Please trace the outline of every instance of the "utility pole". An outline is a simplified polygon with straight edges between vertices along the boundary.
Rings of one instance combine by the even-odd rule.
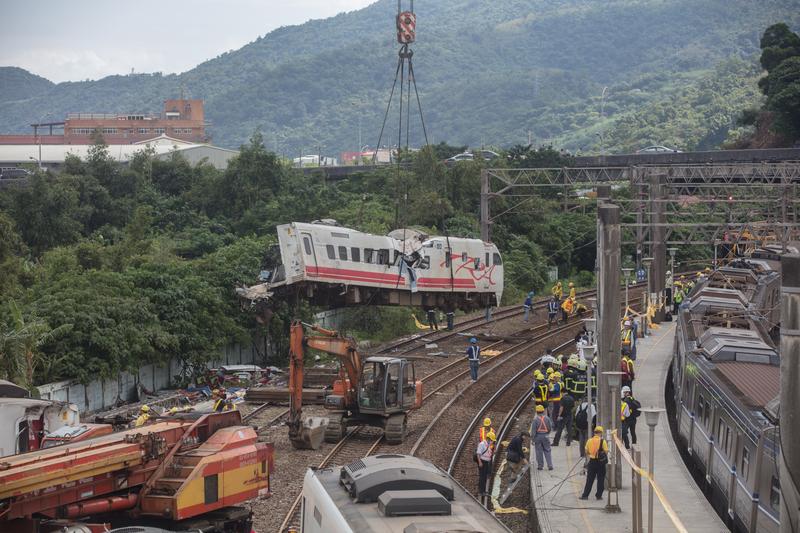
[[[481,169],[481,183],[480,206],[480,221],[481,239],[485,242],[490,242],[490,233],[489,229],[490,225],[489,216],[489,177],[487,169]]]
[[[620,292],[620,210],[618,206],[602,203],[598,207],[598,265],[599,269],[598,282],[598,372],[598,423],[605,427],[611,427],[612,415],[612,401],[607,372],[618,371],[620,366],[620,330],[619,326]],[[598,187],[598,198],[601,192]]]
[[[662,305],[664,292],[666,255],[665,250],[664,208],[663,195],[663,187],[660,175],[650,175],[651,228],[652,252],[653,261],[651,270],[653,279],[650,285],[655,296],[653,304],[657,306],[655,315],[653,319],[654,323],[661,323],[665,317],[665,311]]]
[[[800,451],[797,447],[797,443],[800,438],[800,387],[796,387],[800,380],[800,254],[782,255],[781,261],[782,281],[781,314],[780,373],[781,378],[780,405],[781,452],[779,456],[779,478],[781,482],[780,515],[780,533],[792,533],[800,530],[800,487],[797,482],[800,478]]]

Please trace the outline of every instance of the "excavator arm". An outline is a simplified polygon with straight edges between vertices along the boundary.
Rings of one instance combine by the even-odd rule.
[[[335,392],[341,392],[348,403],[355,401],[356,388],[361,377],[362,365],[355,341],[341,336],[335,331],[326,329],[319,326],[306,324],[296,320],[290,326],[290,362],[289,375],[290,405],[289,436],[295,448],[302,449],[317,449],[321,444],[324,430],[324,426],[320,419],[302,419],[302,410],[304,363],[303,359],[306,346],[335,356],[340,360],[348,379],[339,380],[344,390]],[[314,336],[305,336],[305,327],[319,334]]]

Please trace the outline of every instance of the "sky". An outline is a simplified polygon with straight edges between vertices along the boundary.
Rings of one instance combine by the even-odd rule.
[[[132,69],[136,72],[180,73],[222,53],[237,49],[276,28],[331,16],[367,6],[376,0],[62,0],[0,0],[0,18],[3,22],[0,34],[0,66],[17,66],[55,82],[97,79],[114,74],[129,74]]]

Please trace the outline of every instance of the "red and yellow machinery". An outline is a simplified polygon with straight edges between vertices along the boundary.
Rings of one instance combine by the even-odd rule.
[[[341,336],[334,331],[296,321],[290,327],[290,373],[289,377],[290,403],[289,436],[294,447],[300,449],[318,449],[323,439],[331,444],[341,440],[347,427],[365,425],[383,428],[385,440],[390,444],[401,444],[406,437],[408,412],[422,405],[423,388],[421,381],[416,380],[413,362],[401,358],[385,357],[369,357],[363,360],[357,350],[357,344],[353,339]],[[302,419],[303,360],[306,347],[333,355],[341,362],[340,375],[325,398],[325,407],[332,412],[325,422],[317,418]],[[304,335],[304,325],[319,335]]]
[[[257,435],[253,428],[243,425],[239,411],[221,413],[181,415],[138,428],[55,447],[3,458],[0,462],[0,531],[34,533],[55,531],[66,525],[91,524],[92,530],[105,531],[108,526],[146,525],[184,530],[199,529],[209,532],[251,533],[250,511],[235,506],[256,497],[269,495],[273,456],[272,444],[257,442]]]

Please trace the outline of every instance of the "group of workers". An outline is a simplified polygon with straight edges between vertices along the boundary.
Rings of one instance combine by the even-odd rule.
[[[712,273],[711,268],[707,267],[702,271],[698,271],[694,277],[690,276],[682,275],[674,281],[671,271],[667,271],[667,282],[666,286],[671,289],[670,295],[672,306],[672,314],[675,315],[683,302],[688,296],[696,284],[702,281]]]
[[[603,495],[608,444],[603,436],[604,428],[596,425],[597,410],[595,402],[589,402],[587,392],[591,386],[592,398],[597,398],[597,362],[595,357],[589,363],[577,354],[556,356],[548,349],[542,360],[542,368],[534,370],[533,395],[535,415],[528,431],[523,431],[512,438],[506,450],[506,459],[511,469],[511,483],[515,482],[523,467],[527,465],[525,442],[529,438],[534,449],[537,470],[554,469],[551,446],[559,446],[563,437],[566,446],[570,446],[577,433],[580,455],[586,458],[587,480],[581,499],[587,499],[595,482],[597,486],[595,495],[599,500]],[[632,359],[626,351],[621,360],[623,371],[623,386],[621,390],[620,416],[622,440],[626,447],[637,443],[636,422],[640,414],[641,404],[633,397],[632,388],[635,377]],[[476,456],[479,467],[479,493],[485,495],[497,438],[488,418],[483,421]]]
[[[560,309],[561,315],[561,319],[563,323],[567,322],[570,316],[576,315],[580,315],[588,310],[585,305],[577,302],[576,295],[576,289],[573,282],[568,282],[568,294],[565,299],[562,283],[558,279],[551,289],[551,298],[548,302],[547,311],[548,309],[548,327],[550,327],[558,321],[557,316]]]

